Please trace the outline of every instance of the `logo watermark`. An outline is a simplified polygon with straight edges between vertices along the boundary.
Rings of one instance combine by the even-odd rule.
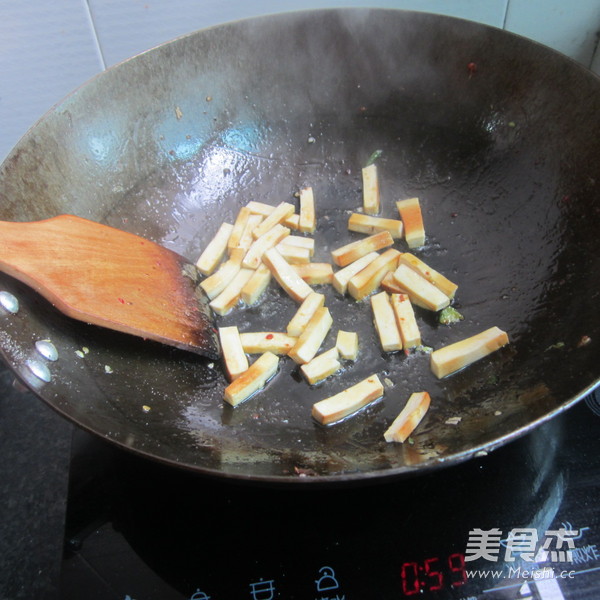
[[[508,532],[507,537],[503,537],[503,533],[498,527],[487,530],[475,528],[469,532],[465,557],[465,562],[474,561],[480,559],[492,562],[497,562],[501,560],[505,563],[514,563],[517,557],[522,562],[536,563],[545,562],[572,563],[575,546],[575,540],[581,537],[579,530],[564,527],[554,530],[547,530],[541,539],[536,528],[514,528]]]

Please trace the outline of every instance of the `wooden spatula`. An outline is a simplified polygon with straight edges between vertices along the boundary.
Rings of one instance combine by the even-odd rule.
[[[153,340],[214,358],[219,356],[219,345],[207,301],[199,285],[199,274],[194,265],[178,254],[139,236],[75,216],[62,215],[47,220],[32,222],[0,222],[0,270],[27,284],[49,300],[58,310],[75,319]]]

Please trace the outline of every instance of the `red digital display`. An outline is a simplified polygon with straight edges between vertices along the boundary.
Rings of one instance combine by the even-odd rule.
[[[421,562],[406,562],[402,564],[401,569],[402,591],[405,596],[417,595],[423,591],[435,591],[440,590],[445,586],[457,587],[463,585],[467,580],[464,555],[460,553],[454,553],[443,559],[439,557],[428,558]]]

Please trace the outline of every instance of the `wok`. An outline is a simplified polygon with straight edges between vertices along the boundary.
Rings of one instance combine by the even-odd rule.
[[[1,311],[0,345],[7,364],[49,405],[81,427],[134,452],[171,465],[237,480],[315,482],[365,481],[410,474],[462,461],[516,438],[574,404],[598,383],[600,372],[600,240],[600,84],[597,77],[566,58],[535,43],[494,28],[443,16],[390,10],[347,9],[300,12],[236,22],[187,35],[113,67],[71,94],[33,127],[4,162],[0,174],[0,219],[24,222],[69,212],[145,236],[194,260],[224,220],[231,222],[246,201],[294,202],[294,193],[306,184],[314,188],[319,218],[314,261],[328,260],[330,250],[360,236],[346,231],[347,215],[361,204],[360,169],[377,149],[385,216],[395,217],[395,200],[418,195],[423,205],[428,244],[415,253],[459,285],[455,304],[466,319],[453,326],[440,326],[433,315],[418,311],[424,343],[438,347],[496,325],[509,332],[510,346],[446,379],[433,378],[426,355],[384,354],[379,349],[367,301],[355,303],[323,288],[337,328],[360,332],[361,357],[342,374],[312,388],[302,381],[293,362],[285,360],[266,390],[233,410],[221,400],[226,381],[219,364],[184,352],[69,320],[36,294],[8,276],[0,275],[0,288],[19,298],[19,312]],[[310,419],[311,404],[375,372],[386,382],[385,398],[351,419],[325,429]],[[237,323],[242,331],[282,330],[298,306],[273,284],[260,304],[219,319],[218,325]],[[428,389],[433,406],[408,444],[386,444],[381,435],[414,390]],[[58,361],[48,361],[35,350],[35,341],[49,339],[58,350]],[[49,371],[50,382],[40,378],[40,363]]]

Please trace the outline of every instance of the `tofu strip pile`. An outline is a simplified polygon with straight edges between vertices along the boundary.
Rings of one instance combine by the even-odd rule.
[[[323,347],[335,320],[326,304],[326,296],[312,289],[316,285],[331,285],[339,295],[370,303],[375,327],[383,352],[409,351],[423,347],[417,318],[418,310],[441,311],[452,305],[458,286],[415,255],[395,246],[408,246],[409,251],[423,247],[426,238],[419,198],[396,201],[397,219],[378,216],[381,206],[377,167],[373,163],[363,169],[363,207],[349,216],[348,230],[363,235],[360,239],[332,250],[330,262],[312,262],[315,250],[313,235],[317,228],[314,191],[310,186],[300,190],[298,206],[288,201],[274,206],[252,200],[240,209],[233,223],[222,224],[197,261],[197,267],[205,277],[200,285],[210,300],[210,307],[218,315],[226,315],[240,305],[253,306],[274,280],[298,306],[285,331],[240,331],[236,325],[218,328],[228,383],[223,399],[232,406],[237,406],[262,390],[278,372],[280,360],[287,357],[297,363],[306,382],[311,386],[344,371],[344,361],[356,361],[360,352],[357,332],[338,330],[332,347]],[[436,378],[446,377],[507,344],[508,335],[495,326],[430,353],[430,367]],[[332,424],[355,414],[384,395],[384,388],[376,373],[313,405],[311,416],[322,425]],[[385,430],[384,439],[389,442],[405,442],[424,417],[430,406],[429,392],[413,391],[396,419]],[[259,355],[251,364],[248,358]]]

